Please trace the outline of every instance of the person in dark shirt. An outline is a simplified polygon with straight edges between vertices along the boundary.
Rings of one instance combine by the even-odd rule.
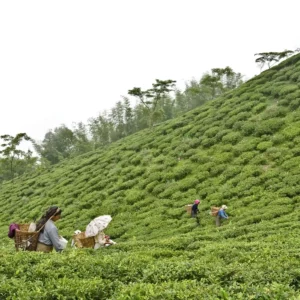
[[[196,199],[194,202],[194,203],[191,210],[191,217],[196,218],[196,222],[199,226],[200,224],[200,219],[198,215],[199,211],[198,206],[200,204],[200,200]]]

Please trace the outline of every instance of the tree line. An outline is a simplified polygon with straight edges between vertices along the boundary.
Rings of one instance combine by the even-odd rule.
[[[0,136],[2,141],[0,155],[0,181],[13,179],[15,177],[38,168],[44,168],[58,163],[67,158],[75,157],[81,154],[100,148],[136,132],[147,128],[152,129],[156,124],[176,117],[205,103],[242,84],[243,82],[241,73],[234,72],[230,67],[224,68],[215,68],[203,75],[200,80],[194,79],[186,83],[183,91],[176,87],[176,80],[156,80],[149,89],[143,90],[139,87],[134,87],[128,91],[128,95],[121,98],[110,111],[104,111],[97,116],[89,119],[87,125],[82,122],[75,123],[71,129],[64,124],[47,132],[41,142],[37,142],[25,133],[21,133],[15,136],[5,135]],[[39,157],[34,157],[32,151],[17,150],[22,140],[30,141]],[[133,99],[137,100],[136,105],[132,105]]]
[[[37,142],[25,133],[20,133],[15,136],[5,135],[0,136],[2,142],[0,150],[0,183],[6,180],[11,180],[15,177],[39,168],[46,168],[68,158],[75,157],[81,154],[100,148],[136,132],[147,128],[151,129],[156,124],[174,118],[207,102],[241,85],[243,82],[241,73],[235,72],[229,67],[224,68],[215,68],[203,75],[200,80],[193,79],[186,83],[183,91],[177,88],[175,80],[162,80],[156,79],[151,88],[143,90],[139,87],[134,87],[128,91],[128,95],[123,97],[109,112],[105,111],[96,116],[89,119],[87,124],[80,122],[75,124],[70,128],[63,124],[46,133],[42,142]],[[295,51],[287,50],[280,52],[263,52],[255,54],[255,62],[263,69],[265,65],[270,67],[300,50],[296,49]],[[23,140],[30,141],[39,157],[34,157],[32,151],[23,151],[17,148]],[[131,101],[132,97],[138,100],[136,105],[132,106]]]
[[[81,154],[107,145],[136,132],[147,128],[151,129],[156,124],[176,117],[224,93],[229,90],[238,86],[242,83],[242,75],[233,71],[229,66],[223,69],[213,69],[199,80],[192,80],[186,83],[185,90],[181,91],[175,86],[176,81],[172,80],[162,80],[156,79],[149,89],[143,90],[139,87],[134,87],[128,91],[128,95],[122,97],[109,112],[104,112],[95,117],[89,119],[87,124],[79,123],[72,128],[63,125],[47,132],[43,141],[39,144],[35,144],[35,148],[41,157],[47,160],[52,164],[57,163],[63,159]],[[134,97],[137,101],[135,107],[131,104]]]

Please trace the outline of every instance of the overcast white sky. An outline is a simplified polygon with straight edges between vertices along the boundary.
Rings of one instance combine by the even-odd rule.
[[[229,66],[245,75],[248,79],[260,72],[254,61],[254,54],[258,52],[292,50],[300,47],[299,0],[225,0],[135,0],[95,1],[59,0],[43,1],[15,1],[0,1],[0,134],[15,134],[24,131],[34,139],[42,140],[47,131],[63,124],[71,127],[73,122],[83,122],[114,106],[128,90],[136,86],[150,88],[155,78],[177,80],[179,86],[193,78],[199,79],[203,73],[215,67],[224,67]]]

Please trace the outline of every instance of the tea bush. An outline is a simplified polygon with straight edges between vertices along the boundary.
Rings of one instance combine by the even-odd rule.
[[[291,85],[286,85],[281,89],[279,94],[281,95],[279,96],[283,96],[285,95],[293,92],[298,90],[299,88],[299,86],[295,84],[289,84]]]
[[[284,124],[284,120],[283,120],[279,118],[272,118],[274,119],[265,120],[260,122],[257,126],[255,130],[255,134],[258,136],[261,136],[265,134],[268,135],[268,134],[272,134],[278,131]]]
[[[241,130],[244,135],[248,136],[254,133],[256,127],[256,123],[252,121],[250,121],[242,123],[239,129],[240,130]]]
[[[197,185],[198,181],[196,178],[186,178],[182,180],[178,183],[179,190],[182,191],[186,191],[190,189],[190,188],[194,188]]]
[[[260,139],[251,137],[252,138],[244,138],[244,139],[239,142],[241,143],[236,144],[233,149],[233,151],[235,155],[239,155],[245,152],[252,151],[256,149],[258,144],[259,144],[261,140]]]
[[[296,125],[300,125],[299,124],[295,124],[295,125],[287,127],[282,131],[284,132],[282,132],[286,139],[291,140],[296,137],[299,136],[300,132],[300,128]]]
[[[241,134],[237,132],[232,132],[230,133],[229,133],[222,138],[222,142],[225,143],[233,144],[234,145],[238,143],[242,138]]]
[[[216,127],[213,127],[205,131],[205,135],[209,138],[211,138],[217,135],[217,134],[220,130],[220,127],[214,126]]]
[[[260,103],[256,105],[252,110],[253,114],[257,114],[265,110],[267,106],[267,104],[265,103]]]
[[[174,174],[174,178],[177,180],[183,179],[184,178],[192,172],[192,168],[187,164],[184,164],[180,165],[174,168],[173,172]]]
[[[240,88],[227,92],[222,96],[180,117],[130,136],[97,151],[77,157],[47,169],[41,169],[34,173],[5,182],[0,186],[0,202],[2,210],[0,217],[0,299],[244,299],[298,299],[300,286],[299,260],[300,226],[298,212],[300,204],[299,170],[300,116],[298,101],[300,97],[297,79],[300,68],[300,55],[297,54],[243,84]],[[62,218],[57,224],[60,233],[70,241],[67,249],[62,253],[15,252],[13,240],[7,240],[8,223],[17,222],[29,223],[34,218],[39,218],[44,210],[54,204],[63,208]],[[91,219],[103,214],[112,214],[113,220],[105,231],[118,244],[97,250],[89,249],[72,249],[70,245],[74,229],[84,230]],[[214,218],[209,213],[211,206],[220,206],[227,204],[229,219],[216,229]],[[185,205],[193,203],[194,199],[202,199],[199,207],[200,227],[185,209]]]
[[[204,148],[208,148],[217,143],[217,142],[216,138],[203,138],[203,141],[202,139],[201,143]]]
[[[257,145],[257,149],[260,151],[265,151],[270,148],[272,147],[273,143],[270,141],[264,141],[266,142],[262,142]]]

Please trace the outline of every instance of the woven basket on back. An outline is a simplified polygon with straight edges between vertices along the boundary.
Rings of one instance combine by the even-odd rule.
[[[18,224],[20,232],[21,231],[28,231],[30,224]]]
[[[217,216],[220,209],[220,207],[213,207],[215,206],[211,207],[211,212],[209,213],[213,216]]]
[[[39,236],[39,232],[33,231],[35,232],[28,232],[29,224],[18,224],[20,229],[21,230],[15,230],[15,238],[14,236],[15,246],[17,251],[22,250],[32,251],[36,251]]]
[[[95,240],[94,237],[87,237],[85,236],[85,232],[81,232],[81,233],[74,235],[73,234],[73,239],[76,247],[79,248],[94,248],[95,244]]]
[[[188,204],[190,205],[185,205],[185,208],[188,214],[191,214],[192,208],[192,204]]]

